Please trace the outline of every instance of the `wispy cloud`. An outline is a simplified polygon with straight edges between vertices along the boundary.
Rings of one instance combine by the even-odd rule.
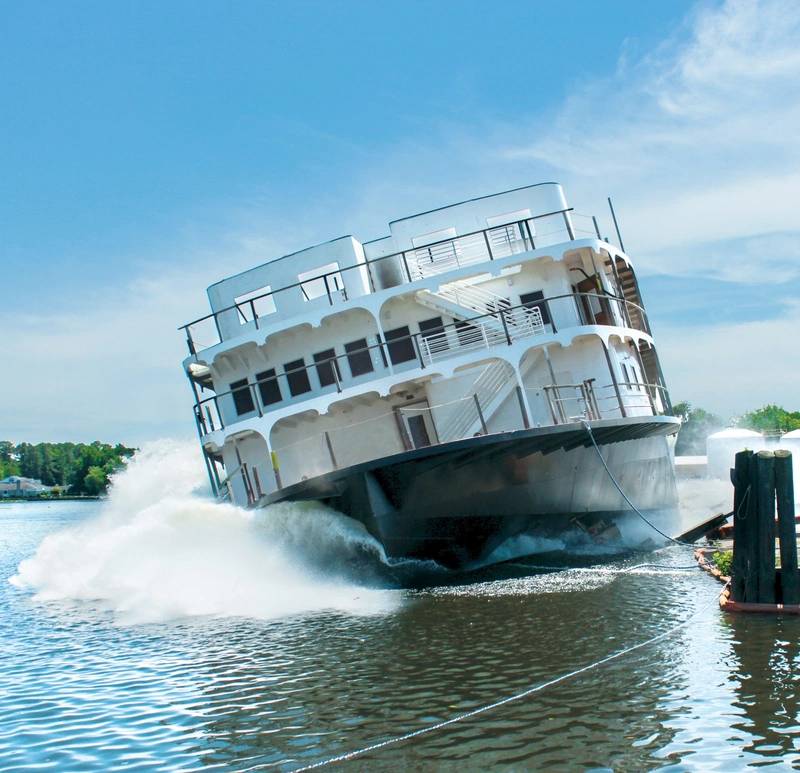
[[[797,223],[796,202],[800,196],[800,146],[796,139],[800,131],[800,6],[792,0],[731,0],[718,7],[701,6],[681,30],[640,61],[622,61],[614,77],[591,83],[572,96],[547,131],[528,142],[509,143],[507,157],[548,163],[581,197],[590,198],[600,189],[613,189],[625,214],[626,242],[640,254],[643,267],[655,271],[707,273],[717,269],[724,278],[749,281],[755,264],[760,270],[776,271],[771,250],[758,257],[750,250],[728,250],[725,263],[697,261],[697,244],[795,230]],[[793,260],[798,252],[787,237],[788,253],[774,257]],[[672,249],[669,264],[664,260],[664,248]]]

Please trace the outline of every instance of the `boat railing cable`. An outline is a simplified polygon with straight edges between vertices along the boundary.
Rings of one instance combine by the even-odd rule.
[[[405,742],[436,731],[525,698],[558,684],[567,681],[671,636],[680,630],[689,626],[702,613],[717,602],[716,594],[710,602],[697,610],[685,620],[667,630],[648,639],[620,650],[583,666],[504,698],[481,706],[437,723],[425,726],[401,735],[391,737],[369,745],[307,765],[292,769],[292,773],[302,773],[342,762],[347,762],[363,755]],[[255,766],[245,770],[250,771],[257,770],[263,766]]]

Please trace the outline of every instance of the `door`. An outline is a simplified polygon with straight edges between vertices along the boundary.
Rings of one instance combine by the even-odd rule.
[[[430,446],[431,444],[424,418],[421,414],[407,417],[407,425],[411,442],[414,448],[420,448]]]
[[[598,288],[597,277],[592,276],[583,280],[573,287],[575,292],[580,294],[577,299],[582,315],[584,324],[608,325],[613,324],[609,302],[605,297],[600,297],[604,292]]]
[[[428,402],[424,400],[411,406],[405,406],[396,409],[401,421],[406,437],[406,443],[412,449],[427,447],[436,443],[436,433],[431,416]]]

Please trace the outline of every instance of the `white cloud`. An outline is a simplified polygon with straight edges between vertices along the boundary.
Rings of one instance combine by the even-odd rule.
[[[790,304],[786,317],[766,321],[698,327],[684,327],[664,330],[657,335],[658,348],[673,400],[688,400],[726,417],[731,417],[768,403],[782,404],[788,407],[797,407],[797,383],[800,360],[795,342],[800,325],[800,303]]]
[[[682,252],[693,244],[797,229],[796,201],[800,198],[800,146],[797,142],[800,129],[800,6],[794,0],[730,0],[719,7],[703,7],[690,19],[688,42],[684,30],[639,62],[622,64],[613,79],[592,83],[571,98],[546,132],[530,142],[509,145],[507,157],[549,163],[580,198],[592,199],[601,190],[613,190],[623,213],[626,244],[644,269],[677,273],[708,272],[709,267],[694,256],[684,258]],[[755,255],[730,253],[725,267],[724,278],[750,281]],[[665,266],[661,254],[667,247],[673,252],[670,266]],[[761,256],[761,269],[769,269],[770,253]]]

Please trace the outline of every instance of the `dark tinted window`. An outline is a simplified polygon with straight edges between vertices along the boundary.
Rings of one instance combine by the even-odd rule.
[[[305,366],[303,358],[284,364],[284,369],[286,373],[290,394],[295,396],[309,392],[311,388],[308,374],[304,367]]]
[[[520,295],[520,303],[528,308],[539,308],[543,323],[547,324],[550,323],[550,319],[546,302],[544,302],[544,293],[540,291]]]
[[[456,321],[455,324],[459,345],[464,346],[474,344],[482,340],[482,329],[475,325],[465,321]]]
[[[420,331],[426,338],[444,331],[444,326],[441,317],[435,317],[431,319],[420,321],[419,324]]]
[[[327,386],[336,383],[337,377],[341,382],[341,374],[339,368],[338,363],[335,359],[335,349],[329,349],[312,355],[316,365],[316,370],[321,386]]]
[[[386,340],[390,358],[393,364],[398,364],[416,359],[416,353],[413,341],[409,336],[410,331],[408,326],[385,331]]]
[[[270,405],[281,401],[282,396],[275,369],[270,369],[256,374],[260,397],[263,405]]]
[[[232,391],[234,404],[237,415],[242,415],[254,411],[255,409],[252,392],[248,386],[246,378],[230,384],[230,390]]]
[[[361,339],[345,344],[345,349],[352,376],[354,377],[374,371],[370,351],[366,349],[367,345],[366,339]]]

